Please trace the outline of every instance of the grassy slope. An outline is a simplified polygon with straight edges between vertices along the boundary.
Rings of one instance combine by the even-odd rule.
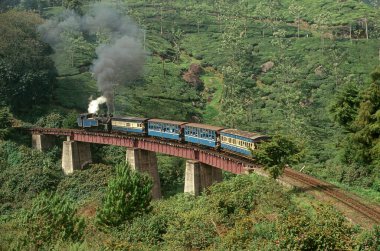
[[[336,179],[325,162],[336,158],[337,150],[333,140],[339,137],[340,131],[331,120],[328,109],[335,95],[351,78],[358,82],[360,88],[367,86],[368,74],[378,63],[378,40],[353,40],[343,39],[333,40],[320,38],[321,32],[315,25],[314,18],[322,11],[327,11],[332,15],[327,22],[328,31],[339,29],[339,25],[350,23],[362,17],[368,17],[370,23],[379,16],[379,12],[365,4],[349,1],[339,3],[328,1],[312,1],[306,0],[301,3],[304,9],[301,16],[304,21],[300,33],[309,36],[296,39],[296,28],[293,22],[294,18],[287,9],[291,1],[281,1],[282,5],[278,13],[288,23],[280,23],[277,28],[286,29],[288,48],[282,52],[271,44],[273,30],[268,26],[271,20],[250,19],[246,38],[243,39],[245,44],[256,44],[253,73],[260,69],[260,65],[270,60],[276,61],[281,52],[296,68],[295,85],[286,88],[288,92],[300,92],[301,98],[309,103],[306,107],[296,107],[296,121],[301,127],[300,133],[308,150],[308,158],[303,165],[307,166],[306,171],[320,177]],[[163,35],[160,34],[160,10],[158,5],[146,5],[141,1],[128,1],[132,15],[147,28],[146,47],[150,53],[146,64],[144,77],[126,87],[119,87],[116,98],[116,113],[121,114],[182,120],[190,120],[195,116],[209,124],[221,124],[219,116],[223,85],[223,77],[220,71],[226,57],[221,47],[223,24],[219,24],[213,6],[204,6],[205,11],[212,14],[203,16],[198,34],[195,18],[191,13],[196,10],[190,4],[186,6],[179,0],[163,4]],[[249,130],[262,130],[272,133],[279,131],[287,133],[298,132],[297,125],[293,128],[288,127],[287,115],[279,101],[284,92],[279,84],[282,72],[275,67],[271,72],[257,74],[257,79],[252,98],[254,102],[253,122],[238,127]],[[56,105],[82,112],[86,110],[88,99],[99,95],[95,82],[89,73],[79,73],[79,65],[71,66],[67,56],[59,51],[54,57],[60,76],[55,94]],[[191,63],[209,65],[201,78],[205,84],[205,91],[198,93],[182,80],[181,73],[188,68]],[[173,50],[170,33],[177,30],[182,30],[181,47],[182,51],[180,61],[176,62],[169,58],[164,60],[165,73],[160,56],[169,54]],[[258,1],[250,0],[247,13],[251,15]],[[50,8],[45,16],[56,15],[62,8]],[[321,65],[325,71],[324,76],[316,76],[314,72]],[[334,63],[339,65],[334,71]],[[190,11],[186,15],[185,7]],[[265,37],[261,36],[264,28]]]

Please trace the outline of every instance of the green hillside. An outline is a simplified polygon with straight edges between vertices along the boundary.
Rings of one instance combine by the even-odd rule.
[[[115,176],[115,166],[125,160],[124,148],[109,146],[91,146],[95,164],[66,178],[60,170],[60,146],[47,153],[40,153],[30,149],[30,138],[8,127],[21,125],[74,128],[76,114],[86,112],[89,101],[102,95],[94,75],[94,60],[99,59],[99,52],[122,36],[123,26],[116,32],[86,24],[96,1],[60,0],[7,0],[0,3],[0,92],[0,149],[0,233],[0,249],[105,250],[243,250],[342,250],[347,249],[370,250],[378,245],[379,228],[367,232],[351,224],[334,210],[292,190],[283,189],[270,180],[254,176],[238,177],[225,173],[225,182],[212,187],[208,193],[196,198],[182,193],[185,160],[158,155],[160,178],[165,199],[152,203],[149,211],[126,221],[117,227],[102,227],[97,216],[108,190],[107,186]],[[371,202],[380,203],[380,90],[380,1],[322,1],[196,0],[183,1],[175,0],[102,0],[102,9],[116,9],[117,19],[112,19],[114,26],[122,18],[126,18],[129,29],[144,50],[144,68],[136,77],[121,81],[118,75],[113,86],[115,114],[205,123],[266,134],[286,136],[302,150],[302,158],[292,167],[358,194]],[[49,21],[59,32],[47,39],[41,25]],[[54,230],[54,223],[67,231],[65,236]],[[126,73],[133,64],[114,66]],[[58,217],[63,214],[73,215],[65,220]],[[51,221],[43,209],[51,210]],[[64,196],[61,201],[53,196]],[[104,104],[100,112],[107,111]]]

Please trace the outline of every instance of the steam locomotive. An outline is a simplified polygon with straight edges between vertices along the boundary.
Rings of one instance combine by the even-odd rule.
[[[269,136],[260,135],[255,133],[233,129],[227,129],[223,127],[209,125],[196,123],[192,123],[159,119],[155,119],[132,117],[128,117],[98,116],[97,114],[88,113],[78,115],[77,122],[79,127],[88,130],[100,130],[109,132],[130,133],[146,136],[157,137],[172,140],[197,144],[217,149],[223,149],[235,152],[244,155],[251,156],[251,150],[254,150],[259,142],[268,140]]]

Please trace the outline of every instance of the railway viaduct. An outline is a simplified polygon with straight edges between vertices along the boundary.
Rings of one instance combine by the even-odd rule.
[[[161,198],[161,192],[160,181],[157,166],[157,161],[156,152],[187,159],[186,163],[185,182],[184,192],[188,192],[193,194],[198,195],[206,188],[214,183],[222,180],[222,170],[228,171],[236,174],[247,173],[257,168],[251,159],[224,152],[202,148],[198,146],[167,140],[141,136],[111,133],[95,132],[81,130],[65,129],[41,128],[30,128],[32,135],[32,143],[33,147],[39,150],[44,151],[54,146],[56,136],[65,136],[67,140],[63,141],[62,162],[62,168],[65,174],[71,174],[76,170],[81,169],[87,164],[92,162],[90,144],[101,144],[121,146],[126,147],[126,159],[134,170],[148,173],[152,178],[154,182],[152,192],[152,196],[155,200]]]
[[[251,159],[230,153],[207,149],[186,143],[182,143],[175,141],[161,140],[156,138],[122,134],[93,132],[81,130],[37,128],[31,128],[33,148],[44,151],[54,146],[57,136],[64,136],[62,158],[62,168],[65,174],[71,174],[76,170],[81,169],[88,163],[92,162],[90,144],[106,144],[126,147],[126,159],[134,170],[148,173],[153,178],[154,184],[152,191],[152,198],[157,199],[161,198],[160,178],[158,174],[156,153],[161,153],[187,159],[186,167],[184,192],[188,192],[198,196],[206,188],[214,183],[222,180],[222,170],[237,174],[248,173],[252,171],[262,175],[266,175],[258,165]],[[299,188],[312,195],[317,199],[333,205],[349,219],[355,223],[368,228],[380,223],[380,206],[367,203],[355,195],[351,195],[328,183],[286,167],[283,175],[278,181],[283,184]]]

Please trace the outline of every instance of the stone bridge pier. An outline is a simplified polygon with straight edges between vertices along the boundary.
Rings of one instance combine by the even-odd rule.
[[[214,183],[222,181],[222,170],[206,164],[202,163],[198,161],[191,160],[187,160],[186,162],[185,183],[184,192],[187,192],[197,196],[198,195]]]
[[[92,159],[90,147],[90,143],[87,143],[75,141],[70,140],[68,136],[68,140],[63,142],[62,159],[62,168],[65,174],[67,175],[72,173],[76,170],[85,168],[84,167],[84,166],[92,162]]]
[[[53,135],[36,134],[32,134],[32,147],[36,149],[41,151],[45,151],[51,149],[55,144],[55,138],[57,138]]]
[[[129,164],[133,170],[140,172],[144,172],[148,174],[153,180],[152,197],[154,199],[158,199],[162,198],[160,180],[158,170],[157,160],[156,153],[149,151],[136,148],[127,148],[126,155],[126,159]]]

